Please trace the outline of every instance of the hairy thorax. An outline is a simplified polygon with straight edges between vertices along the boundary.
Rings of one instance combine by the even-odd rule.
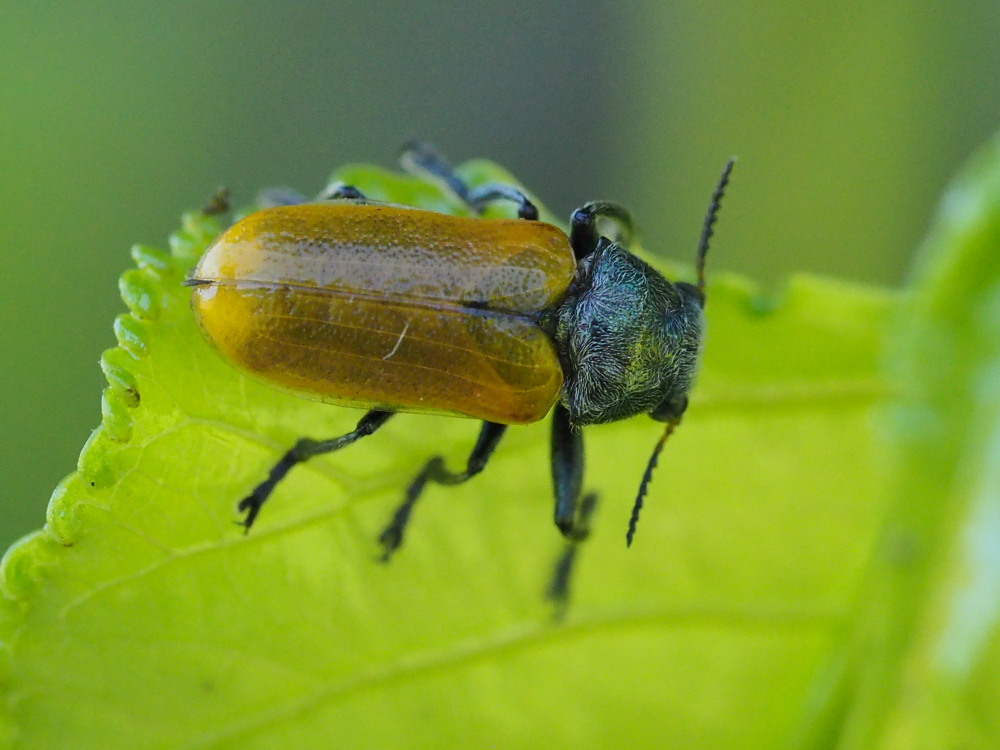
[[[550,322],[565,376],[560,399],[575,426],[615,421],[649,411],[673,400],[682,401],[692,384],[700,350],[702,316],[700,300],[687,285],[670,283],[648,265],[609,240],[602,240],[594,253],[581,261],[575,280]]]

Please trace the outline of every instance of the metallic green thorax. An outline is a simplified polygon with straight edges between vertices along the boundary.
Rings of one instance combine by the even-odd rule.
[[[576,279],[556,311],[553,332],[565,375],[561,401],[575,426],[615,421],[646,412],[682,410],[693,381],[701,346],[702,320],[702,298],[694,286],[670,283],[653,268],[617,244],[602,237],[595,251],[580,261]]]

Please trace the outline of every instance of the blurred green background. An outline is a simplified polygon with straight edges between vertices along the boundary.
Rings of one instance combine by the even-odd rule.
[[[737,2],[533,3],[525,9],[474,1],[455,6],[410,3],[114,2],[5,3],[0,26],[0,223],[5,252],[0,310],[1,544],[41,525],[50,490],[75,466],[76,455],[100,417],[100,351],[114,343],[111,319],[124,309],[115,286],[134,241],[163,246],[181,211],[200,206],[217,185],[226,184],[243,203],[262,185],[289,184],[309,193],[321,187],[333,166],[356,160],[392,165],[400,142],[415,135],[432,141],[455,160],[485,155],[509,167],[562,215],[587,199],[615,199],[633,208],[648,249],[684,259],[691,257],[717,171],[731,153],[741,157],[709,266],[737,270],[774,287],[789,272],[802,269],[885,285],[902,285],[908,261],[943,185],[965,157],[1000,125],[1000,5],[986,0],[953,3],[893,0],[828,4],[767,0]]]

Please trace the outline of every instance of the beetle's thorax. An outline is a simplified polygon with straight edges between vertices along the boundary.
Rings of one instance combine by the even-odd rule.
[[[611,422],[651,410],[666,401],[683,398],[692,385],[701,345],[702,313],[698,298],[666,280],[657,271],[615,243],[602,239],[595,252],[580,261],[575,281],[555,313],[554,335],[565,375],[561,398],[575,426]]]

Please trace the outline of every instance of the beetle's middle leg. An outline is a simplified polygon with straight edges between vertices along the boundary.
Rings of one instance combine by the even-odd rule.
[[[396,509],[391,520],[378,537],[383,550],[382,561],[387,561],[403,541],[404,532],[411,515],[413,508],[428,482],[451,486],[462,484],[483,470],[508,426],[506,425],[484,421],[477,441],[469,456],[465,470],[460,472],[447,471],[442,456],[435,456],[429,460],[407,488],[404,500]]]
[[[518,205],[518,218],[530,220],[538,220],[538,209],[523,191],[513,186],[499,183],[489,183],[472,189],[456,172],[453,166],[426,144],[421,142],[411,142],[405,147],[401,157],[401,163],[404,169],[413,174],[441,183],[452,193],[477,213],[481,213],[491,204],[498,201],[510,201]]]
[[[245,497],[238,505],[238,511],[247,513],[245,517],[240,523],[248,532],[255,521],[262,507],[277,485],[294,466],[314,456],[335,451],[373,433],[381,427],[396,412],[373,410],[367,412],[361,419],[354,430],[341,436],[329,440],[319,441],[306,438],[300,439],[271,469],[267,478],[256,487],[249,496]]]

